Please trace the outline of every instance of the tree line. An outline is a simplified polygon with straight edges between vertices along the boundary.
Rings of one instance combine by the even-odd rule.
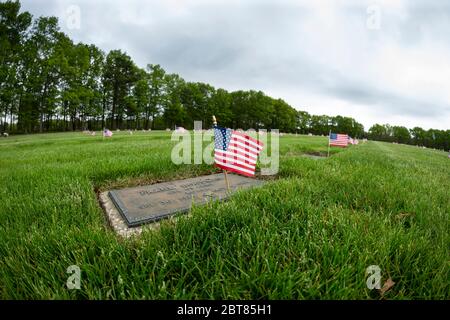
[[[23,133],[112,129],[162,129],[182,126],[191,130],[195,120],[203,121],[204,128],[212,126],[212,115],[216,115],[221,125],[234,128],[277,129],[284,132],[309,133],[326,136],[330,131],[347,133],[354,137],[369,137],[388,141],[397,135],[397,130],[380,131],[374,126],[366,134],[363,125],[352,118],[340,116],[312,115],[304,111],[298,111],[283,100],[270,97],[260,91],[236,91],[232,92],[200,82],[187,82],[180,75],[168,73],[158,64],[148,64],[145,69],[138,67],[127,53],[117,50],[105,53],[93,44],[75,43],[60,30],[57,17],[41,17],[34,19],[29,12],[21,12],[20,1],[8,1],[0,3],[0,132]],[[448,147],[449,134],[447,130],[445,138]],[[409,143],[417,141],[410,136]],[[424,138],[421,143],[429,143]],[[436,130],[435,135],[442,136]]]
[[[439,130],[433,129],[425,130],[419,127],[415,127],[411,129],[401,126],[391,126],[388,124],[383,125],[375,124],[368,130],[368,138],[374,140],[414,145],[437,149],[448,150],[450,151],[450,130]]]
[[[191,130],[194,120],[202,120],[205,127],[212,126],[212,115],[216,115],[221,125],[241,129],[276,128],[285,132],[327,134],[330,130],[347,132],[357,137],[364,134],[363,126],[351,118],[338,116],[334,117],[311,115],[303,111],[298,111],[283,100],[271,98],[260,91],[236,91],[232,92],[200,82],[188,82],[178,75],[168,73],[158,64],[148,64],[145,69],[139,68],[125,52],[116,49],[106,53],[94,45],[75,43],[59,29],[57,17],[40,17],[34,20],[29,12],[20,12],[20,4],[17,0],[0,3],[1,70],[0,77],[0,127],[2,131],[19,133],[111,129],[162,129],[182,126]]]

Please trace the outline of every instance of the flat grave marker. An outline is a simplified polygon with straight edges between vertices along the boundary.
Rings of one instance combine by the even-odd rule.
[[[264,181],[233,174],[228,174],[230,186],[230,193],[227,189],[223,174],[212,174],[188,179],[159,183],[151,185],[128,188],[117,190],[113,190],[105,192],[100,195],[100,201],[107,214],[111,224],[116,231],[125,235],[132,233],[140,232],[140,228],[135,228],[151,222],[155,222],[179,213],[186,212],[191,208],[193,203],[196,205],[203,205],[210,201],[227,199],[231,194],[239,189],[245,189],[261,185],[265,182]]]

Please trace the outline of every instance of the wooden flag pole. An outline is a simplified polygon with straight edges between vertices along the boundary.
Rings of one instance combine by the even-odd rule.
[[[223,170],[224,175],[227,188],[228,193],[230,191],[230,187],[227,173],[227,170]]]
[[[330,151],[330,142],[331,130],[330,130],[328,138],[329,142],[328,140],[328,152],[327,157],[329,157]]]
[[[227,172],[228,171],[223,169],[222,171],[223,171],[228,193],[230,190],[230,188]],[[217,126],[217,121],[215,116],[213,114],[212,118],[214,127]]]

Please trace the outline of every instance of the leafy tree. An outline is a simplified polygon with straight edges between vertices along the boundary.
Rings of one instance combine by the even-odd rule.
[[[300,133],[304,134],[308,133],[308,130],[311,119],[311,115],[308,112],[304,111],[297,111],[296,120],[296,132],[298,129],[298,133]]]
[[[145,116],[145,112],[150,100],[150,91],[148,75],[143,69],[139,72],[141,73],[140,78],[136,83],[133,89],[133,100],[135,111],[136,118],[135,121],[135,128],[140,129],[142,128],[141,123],[141,119]]]
[[[14,115],[18,112],[17,102],[20,96],[21,90],[19,75],[19,71],[21,64],[21,55],[23,52],[23,45],[27,35],[27,31],[31,24],[32,16],[28,12],[20,13],[21,4],[17,1],[0,2],[0,130],[7,131],[8,114],[10,122],[9,127],[12,127]]]
[[[104,69],[103,84],[106,90],[106,94],[110,97],[111,105],[110,109],[111,128],[114,129],[119,128],[122,123],[125,111],[130,104],[130,100],[128,97],[131,93],[134,83],[138,81],[138,72],[137,68],[129,56],[120,50],[111,50],[107,56]]]
[[[21,77],[21,81],[25,88],[24,96],[19,105],[18,126],[25,131],[33,131],[37,126],[40,133],[43,131],[45,121],[50,121],[48,115],[53,113],[56,106],[57,87],[59,78],[58,70],[59,71],[56,45],[62,36],[59,30],[57,17],[40,17],[34,22],[30,36],[24,44],[23,57],[23,65]]]
[[[385,126],[386,125],[375,124],[369,129],[368,133],[368,137],[373,140],[388,141],[390,138],[390,129]]]
[[[283,132],[290,132],[294,131],[296,124],[296,118],[297,112],[282,99],[278,99],[273,102],[273,111],[272,128],[276,128]]]
[[[233,114],[231,108],[231,95],[226,90],[222,89],[217,89],[214,93],[212,97],[211,105],[212,111],[211,113],[216,116],[217,120],[221,126],[232,127]],[[205,123],[204,126],[209,128],[209,123]]]
[[[162,106],[164,110],[164,114],[163,117],[167,127],[171,128],[176,125],[185,127],[189,124],[186,121],[186,110],[181,101],[181,93],[185,84],[184,80],[180,76],[176,74],[166,74],[164,80],[165,94],[162,102]]]
[[[419,127],[413,127],[415,128],[408,130],[410,131],[411,139],[412,143],[418,145],[422,146],[424,145],[425,137],[425,130]]]
[[[101,82],[102,71],[104,66],[105,60],[105,56],[103,52],[99,48],[94,45],[90,45],[85,47],[87,47],[89,54],[89,61],[88,68],[83,76],[83,84],[86,90],[86,96],[84,102],[84,113],[87,118],[94,122],[90,124],[88,129],[94,129],[96,120],[102,115],[102,105]]]
[[[155,127],[155,119],[161,112],[162,103],[164,98],[164,84],[165,70],[159,65],[150,64],[146,67],[149,74],[149,83],[150,89],[149,102],[146,107],[145,112],[145,128],[149,130],[149,124],[151,120],[151,128],[154,129]]]
[[[405,144],[410,142],[410,134],[409,130],[405,127],[401,126],[393,126],[392,129],[392,133],[394,141],[396,142]]]
[[[330,130],[335,131],[339,131],[333,124],[333,118],[325,115],[312,115],[311,118],[309,125],[311,133],[315,134],[316,135],[328,135]]]

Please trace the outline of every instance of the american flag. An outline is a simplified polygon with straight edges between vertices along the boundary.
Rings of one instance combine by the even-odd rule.
[[[337,146],[344,147],[348,146],[349,138],[350,137],[346,134],[340,134],[330,133],[329,140],[330,147],[331,146]]]
[[[110,130],[106,129],[103,131],[103,136],[106,137],[112,137],[113,134]]]
[[[215,144],[215,164],[217,167],[243,175],[248,176],[254,176],[257,158],[263,147],[263,143],[243,133],[226,128],[215,126],[214,128]]]

